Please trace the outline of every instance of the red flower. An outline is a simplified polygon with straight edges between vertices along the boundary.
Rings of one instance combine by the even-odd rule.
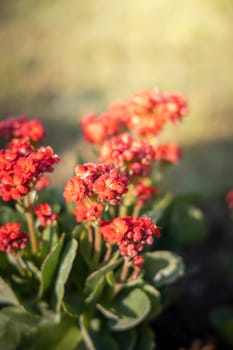
[[[82,202],[76,202],[76,206],[74,210],[74,214],[77,222],[81,222],[85,220],[90,221],[94,221],[100,218],[101,214],[103,211],[104,207],[101,203],[95,202],[93,202],[89,200],[86,200]]]
[[[123,125],[122,111],[121,113],[119,106],[115,105],[116,106],[112,106],[108,112],[100,114],[99,116],[92,114],[85,116],[82,120],[82,124],[81,124],[85,139],[91,143],[100,143],[107,139],[107,138],[120,132]]]
[[[37,142],[41,140],[45,135],[45,131],[41,122],[39,119],[30,120],[29,121],[27,116],[23,115],[16,118],[17,117],[9,117],[3,121],[0,122],[0,135],[4,136],[7,139],[15,138],[24,139],[31,141]]]
[[[8,223],[0,227],[0,250],[6,252],[6,253],[10,253],[13,251],[23,250],[26,246],[28,240],[28,236],[20,230],[20,225],[17,223]]]
[[[145,140],[141,140],[133,139],[130,135],[125,133],[114,137],[104,142],[100,149],[100,161],[106,164],[110,164],[120,168],[123,170],[127,170],[128,174],[132,177],[139,176],[148,176],[150,172],[152,163],[154,160],[155,155],[153,147]]]
[[[116,243],[120,242],[129,228],[126,220],[122,218],[118,217],[111,222],[108,222],[102,221],[100,231],[106,241],[110,243]]]
[[[101,222],[100,232],[105,240],[111,243],[117,243],[120,250],[121,255],[131,257],[133,258],[136,264],[139,263],[136,258],[143,249],[144,245],[147,244],[152,245],[154,238],[153,236],[159,237],[160,233],[158,227],[154,224],[152,222],[150,218],[145,216],[140,218],[136,218],[128,216],[122,218],[120,217],[114,219],[110,222]]]
[[[127,192],[128,181],[127,177],[120,174],[119,170],[115,169],[111,166],[102,164],[88,163],[76,166],[75,170],[76,176],[70,179],[65,186],[63,194],[67,202],[77,201],[78,202],[84,200],[85,198],[89,198],[93,201],[100,202],[98,201],[104,202],[105,201],[109,203],[114,205],[120,202],[122,195]]]
[[[39,222],[42,227],[46,227],[50,225],[55,221],[57,220],[57,214],[52,212],[52,207],[47,203],[37,205],[34,209],[34,212],[35,214],[38,218]]]
[[[158,188],[151,186],[149,186],[142,183],[144,182],[139,181],[136,185],[133,191],[133,195],[137,198],[137,204],[141,206],[142,206],[154,195],[158,194]]]
[[[75,201],[79,201],[85,198],[86,194],[86,188],[85,184],[78,176],[71,178],[66,184],[64,190],[63,195],[66,201],[69,202]]]
[[[154,135],[158,134],[161,130],[166,121],[175,121],[179,120],[188,113],[187,103],[186,100],[181,96],[173,94],[163,94],[157,90],[146,90],[148,91],[143,91],[136,94],[129,100],[128,105],[128,113],[129,115],[127,123],[128,128],[133,130],[136,134],[141,135]]]
[[[170,144],[164,145],[160,144],[160,145],[156,147],[155,152],[155,158],[156,160],[165,161],[175,164],[179,162],[181,157],[181,151],[180,147],[176,144]]]
[[[22,140],[16,140],[14,139],[6,150],[0,150],[0,195],[4,201],[8,201],[12,199],[17,200],[31,190],[31,187],[43,176],[44,172],[49,172],[53,171],[53,164],[59,162],[59,158],[53,151],[51,147],[42,147],[35,151],[28,141]]]

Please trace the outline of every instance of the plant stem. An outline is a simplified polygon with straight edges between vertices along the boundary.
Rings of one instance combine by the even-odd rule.
[[[134,207],[133,213],[132,216],[137,218],[139,214],[142,207],[141,205],[137,205],[137,203]]]
[[[30,193],[29,192],[24,198],[24,202],[25,214],[28,228],[30,241],[31,248],[31,252],[34,254],[36,254],[38,249],[38,242],[34,228],[33,208],[31,204],[30,195]]]
[[[88,242],[90,246],[91,247],[92,247],[93,239],[92,229],[91,225],[88,225],[87,231],[88,235]]]
[[[120,280],[121,282],[125,282],[126,278],[127,279],[129,267],[129,259],[128,257],[124,257],[124,261],[120,275]]]
[[[122,217],[126,216],[127,212],[127,206],[123,205],[121,205],[119,211],[119,216]]]
[[[112,251],[112,244],[107,243],[106,246],[107,244],[107,249],[104,257],[103,262],[107,262],[109,259],[111,255]]]
[[[99,228],[100,227],[95,227],[94,238],[94,260],[97,264],[98,262],[100,257],[102,244],[102,239],[101,234]]]

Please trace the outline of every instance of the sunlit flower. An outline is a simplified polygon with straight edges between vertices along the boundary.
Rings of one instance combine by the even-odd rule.
[[[34,212],[38,219],[40,226],[45,227],[49,226],[50,225],[55,221],[57,220],[57,214],[55,213],[53,213],[52,208],[48,203],[38,204],[34,209]]]
[[[160,232],[158,228],[152,221],[149,217],[145,216],[138,218],[128,216],[124,217],[118,217],[109,222],[102,221],[100,231],[103,237],[107,242],[112,243],[117,243],[119,249],[122,256],[127,256],[133,258],[136,263],[140,264],[139,261],[143,262],[141,258],[137,261],[136,257],[142,252],[145,244],[151,245],[154,240],[154,236],[158,237],[160,236]]]
[[[4,138],[8,140],[9,139],[16,138],[23,139],[31,141],[36,142],[40,141],[45,135],[45,131],[41,122],[39,119],[36,119],[28,120],[28,117],[24,115],[17,117],[9,117],[4,120],[0,122],[0,133]]]
[[[164,161],[169,162],[175,164],[179,162],[181,157],[181,151],[180,147],[176,144],[159,144],[155,149],[155,160]]]
[[[147,140],[137,139],[132,138],[129,134],[125,133],[118,136],[113,137],[103,143],[100,149],[100,161],[106,164],[110,164],[122,169],[124,171],[126,170],[130,177],[141,176],[148,176],[150,172],[152,164],[155,158],[155,153],[153,147],[149,144]]]

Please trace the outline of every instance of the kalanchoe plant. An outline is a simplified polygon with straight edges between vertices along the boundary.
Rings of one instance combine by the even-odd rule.
[[[40,120],[29,120],[24,116],[17,118],[11,117],[0,123],[0,134],[9,141],[5,149],[0,150],[0,193],[3,203],[8,202],[8,206],[2,205],[0,213],[0,268],[1,276],[16,295],[16,304],[3,308],[0,313],[0,346],[5,349],[10,341],[13,348],[36,349],[114,349],[152,349],[154,345],[154,335],[148,323],[157,316],[164,307],[163,296],[172,283],[183,274],[184,266],[181,258],[175,254],[165,250],[157,250],[157,243],[164,230],[156,224],[161,215],[164,199],[159,189],[163,173],[168,165],[177,163],[180,158],[180,148],[175,144],[158,144],[156,136],[166,124],[179,121],[187,112],[187,103],[183,97],[172,94],[163,94],[157,90],[139,92],[126,102],[111,105],[106,113],[85,116],[82,121],[82,127],[86,141],[99,144],[99,160],[95,163],[78,164],[75,168],[75,174],[65,185],[62,198],[56,190],[43,189],[50,184],[44,173],[53,171],[53,166],[60,160],[51,147],[39,147],[37,143],[44,137],[45,133]]]

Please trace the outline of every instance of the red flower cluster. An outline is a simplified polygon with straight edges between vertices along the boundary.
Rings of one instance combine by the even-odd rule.
[[[26,246],[28,240],[28,236],[25,233],[21,232],[20,225],[17,223],[8,223],[0,227],[0,250],[6,252],[6,253],[10,253],[13,251],[23,250]]]
[[[161,144],[157,146],[155,150],[155,158],[156,160],[169,162],[175,164],[179,162],[181,157],[181,151],[180,147],[176,144]]]
[[[91,143],[100,143],[107,139],[107,138],[120,132],[124,124],[123,121],[124,114],[120,112],[118,106],[110,108],[109,112],[103,113],[98,116],[94,114],[90,114],[84,117],[81,124],[85,139]]]
[[[41,122],[39,119],[28,120],[28,116],[23,115],[17,118],[13,117],[9,117],[6,119],[0,122],[0,133],[4,138],[8,140],[14,138],[26,139],[27,140],[37,142],[41,140],[45,135],[45,131]]]
[[[166,122],[176,122],[188,113],[187,102],[182,96],[174,94],[164,94],[156,90],[147,90],[135,94],[128,102],[111,105],[107,112],[97,116],[94,114],[88,115],[83,118],[82,125],[83,132],[86,140],[92,143],[101,143],[110,137],[115,135],[128,129],[138,135],[148,136],[158,134]]]
[[[229,209],[233,210],[233,190],[232,190],[228,192],[225,197],[228,204]]]
[[[144,245],[147,244],[151,245],[154,240],[153,236],[160,237],[160,232],[157,226],[152,222],[150,218],[146,216],[138,218],[128,216],[124,217],[118,217],[109,222],[102,221],[100,231],[103,237],[107,242],[112,243],[117,243],[120,250],[121,255],[124,256],[132,257],[136,267],[142,264],[142,259],[137,257],[141,251],[142,252]]]
[[[89,163],[82,165],[77,165],[75,170],[76,176],[70,179],[65,186],[63,194],[67,202],[75,201],[76,203],[75,215],[78,220],[85,217],[90,219],[100,215],[104,207],[99,205],[99,203],[105,204],[108,203],[114,205],[120,203],[123,194],[127,192],[128,178],[120,173],[118,169],[111,167],[113,166],[102,164]]]
[[[86,221],[96,221],[101,215],[104,209],[104,205],[103,204],[98,202],[92,201],[89,199],[85,199],[87,200],[77,202],[73,213],[75,215],[76,219],[77,222]]]
[[[163,126],[166,122],[174,122],[179,120],[188,113],[187,102],[182,96],[173,94],[163,94],[157,90],[146,90],[136,94],[129,100],[128,105],[128,113],[129,115],[127,123],[128,128],[133,130],[136,134],[141,135],[151,135],[158,134],[161,130]]]
[[[13,139],[8,148],[0,150],[0,195],[4,201],[8,201],[12,199],[17,200],[22,196],[29,192],[32,186],[42,177],[44,172],[49,172],[53,171],[53,165],[60,160],[51,147],[41,147],[37,150],[34,150],[33,146],[27,141],[23,139],[21,140]]]
[[[52,212],[52,208],[51,207],[48,203],[38,204],[34,209],[34,212],[35,214],[38,218],[40,225],[40,226],[45,227],[49,226],[50,225],[55,221],[57,220],[57,214]]]
[[[104,142],[100,149],[100,161],[106,164],[111,164],[117,167],[121,168],[125,171],[126,170],[130,177],[141,176],[148,176],[151,169],[151,165],[155,158],[155,153],[153,147],[149,144],[147,140],[137,139],[133,139],[129,134],[125,133],[114,137]]]
[[[133,190],[133,194],[136,198],[137,199],[137,203],[139,206],[143,206],[152,196],[158,194],[158,188],[151,186],[143,184],[143,182],[139,181],[135,186],[135,187]]]

